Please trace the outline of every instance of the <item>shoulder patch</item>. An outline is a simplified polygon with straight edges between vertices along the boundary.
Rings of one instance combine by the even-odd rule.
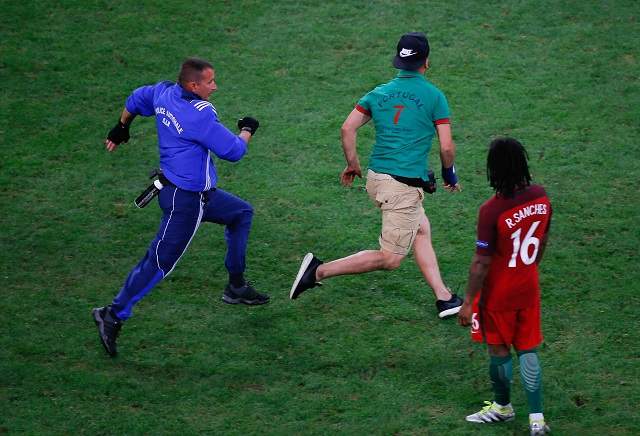
[[[193,100],[195,101],[191,101],[191,102],[195,108],[199,111],[201,111],[208,107],[210,107],[213,112],[217,115],[217,111],[216,110],[210,102],[201,100]]]

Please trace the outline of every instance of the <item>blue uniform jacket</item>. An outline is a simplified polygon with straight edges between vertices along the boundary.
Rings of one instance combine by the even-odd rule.
[[[184,89],[178,84],[166,81],[155,84],[138,88],[127,98],[125,107],[131,114],[145,116],[155,115],[157,128],[160,159],[160,167],[167,178],[179,188],[190,191],[205,191],[217,186],[217,177],[214,162],[209,153],[210,150],[219,158],[229,161],[239,161],[247,151],[247,145],[245,141],[227,129],[218,119],[216,110],[211,103]]]

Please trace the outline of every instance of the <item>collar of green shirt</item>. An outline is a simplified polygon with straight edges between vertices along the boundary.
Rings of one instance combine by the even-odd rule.
[[[421,77],[425,78],[423,74],[417,71],[404,70],[400,70],[397,75],[397,78],[406,78]]]

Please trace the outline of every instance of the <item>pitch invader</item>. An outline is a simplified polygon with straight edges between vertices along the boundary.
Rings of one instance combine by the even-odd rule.
[[[458,316],[460,325],[471,326],[472,340],[487,343],[490,358],[489,372],[495,398],[478,412],[466,417],[467,422],[488,423],[512,420],[516,414],[510,402],[510,387],[512,379],[511,347],[515,349],[519,360],[521,377],[529,407],[529,423],[531,435],[545,434],[549,429],[545,422],[542,407],[541,365],[536,351],[542,340],[540,317],[540,292],[538,266],[543,256],[552,214],[551,206],[543,186],[531,184],[526,151],[520,142],[511,138],[498,138],[490,144],[487,162],[487,177],[496,194],[480,207],[477,229],[476,251],[470,269],[465,300]]]
[[[401,36],[392,63],[399,71],[395,79],[376,87],[361,98],[345,120],[341,129],[341,137],[346,166],[340,176],[343,186],[351,186],[356,177],[363,177],[357,149],[357,131],[371,121],[375,126],[376,136],[367,173],[366,191],[375,206],[380,210],[382,221],[378,250],[363,250],[349,256],[324,263],[312,253],[307,253],[304,257],[290,291],[290,299],[296,299],[304,292],[321,284],[321,280],[341,275],[366,273],[372,271],[397,269],[413,249],[416,264],[436,297],[435,305],[440,319],[456,316],[462,305],[462,300],[446,286],[441,276],[436,255],[432,243],[431,225],[423,206],[424,192],[433,193],[435,188],[435,176],[428,169],[428,160],[434,136],[438,136],[444,186],[448,192],[457,192],[461,190],[454,164],[456,148],[452,135],[449,107],[445,95],[424,76],[430,66],[429,59],[430,48],[426,35],[420,32],[412,32]]]

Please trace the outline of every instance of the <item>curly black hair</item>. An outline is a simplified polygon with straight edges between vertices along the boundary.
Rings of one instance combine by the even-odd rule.
[[[528,155],[526,150],[522,144],[514,138],[504,137],[493,139],[489,146],[489,151],[487,159],[487,177],[491,186],[496,192],[496,194],[507,198],[513,197],[516,191],[530,185],[531,178],[528,166]]]

